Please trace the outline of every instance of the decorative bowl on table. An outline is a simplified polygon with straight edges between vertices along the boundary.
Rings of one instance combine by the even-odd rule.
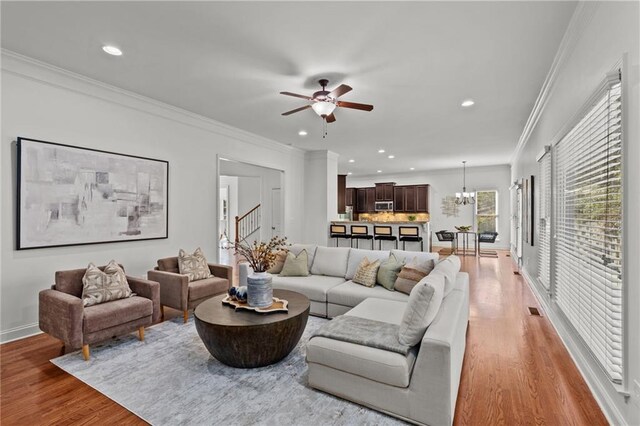
[[[469,232],[472,228],[472,226],[455,226],[455,229],[461,232]]]

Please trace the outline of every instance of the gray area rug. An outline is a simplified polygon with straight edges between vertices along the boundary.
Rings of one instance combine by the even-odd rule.
[[[234,425],[396,425],[404,422],[375,411],[310,388],[307,383],[306,344],[311,334],[328,320],[310,317],[301,341],[288,357],[275,365],[254,369],[236,369],[222,364],[210,355],[198,335],[192,318],[184,325],[181,317],[147,328],[144,342],[138,341],[135,334],[127,335],[93,347],[90,361],[85,362],[78,351],[50,360],[57,366],[100,392],[153,425],[211,425],[215,424]]]

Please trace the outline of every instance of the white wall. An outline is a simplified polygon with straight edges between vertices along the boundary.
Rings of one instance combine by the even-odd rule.
[[[228,220],[228,225],[227,223],[228,231],[227,236],[229,241],[231,242],[235,241],[235,216],[238,215],[238,177],[234,176],[226,176],[220,175],[219,182],[220,188],[228,188],[227,212]]]
[[[55,271],[86,266],[88,262],[107,263],[111,258],[122,261],[130,274],[142,276],[153,266],[158,258],[176,254],[179,248],[191,249],[200,246],[211,260],[217,259],[217,157],[241,158],[254,164],[285,171],[284,216],[285,233],[293,240],[300,240],[302,235],[304,169],[304,155],[301,151],[175,108],[60,70],[49,67],[4,51],[2,58],[1,123],[1,225],[0,257],[2,264],[0,279],[1,304],[0,325],[0,339],[4,341],[37,332],[38,292],[52,284]],[[15,140],[19,136],[160,159],[169,160],[169,239],[159,240],[15,251]]]
[[[549,299],[533,277],[537,276],[538,246],[524,245],[523,260],[523,272],[549,311],[548,316],[556,327],[611,422],[615,424],[640,424],[640,399],[634,395],[633,380],[637,381],[640,390],[640,263],[640,228],[639,224],[640,198],[640,126],[639,53],[640,47],[639,2],[588,2],[579,6],[574,17],[575,27],[566,34],[565,38],[575,40],[574,44],[568,44],[554,81],[538,120],[526,143],[515,159],[512,169],[512,179],[530,175],[539,176],[539,170],[535,158],[545,145],[553,144],[562,136],[561,129],[571,122],[573,117],[583,106],[604,78],[627,53],[629,66],[623,70],[623,90],[625,117],[624,141],[625,147],[624,183],[625,211],[625,258],[624,267],[626,299],[625,314],[627,374],[625,379],[632,397],[627,400],[617,391],[588,354],[575,339],[573,331],[567,328],[553,301]]]
[[[441,230],[454,230],[455,225],[474,225],[474,205],[459,206],[458,216],[448,216],[443,213],[442,206],[442,199],[462,191],[462,166],[461,168],[421,172],[414,172],[403,174],[382,174],[360,177],[347,176],[347,187],[365,187],[372,186],[377,182],[394,182],[399,185],[430,184],[430,198],[429,203],[432,233]],[[467,190],[474,192],[480,190],[498,190],[498,225],[499,239],[493,247],[500,248],[508,248],[510,237],[510,207],[509,202],[510,166],[504,164],[503,166],[481,167],[467,167]],[[433,245],[438,246],[437,239],[433,234],[432,239]]]
[[[337,165],[338,155],[329,150],[308,151],[305,156],[305,222],[303,238],[305,243],[311,243],[325,246],[329,245],[329,222],[338,218],[337,207],[337,179],[338,169]]]

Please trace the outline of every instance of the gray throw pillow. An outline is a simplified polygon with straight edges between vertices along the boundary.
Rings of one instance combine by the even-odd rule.
[[[406,294],[410,294],[413,288],[419,281],[430,273],[434,269],[435,263],[433,259],[421,260],[417,257],[414,257],[412,261],[403,266],[399,273],[396,281],[394,287],[395,290]]]
[[[83,306],[87,307],[110,301],[131,297],[135,295],[131,290],[128,284],[125,273],[115,261],[111,260],[106,267],[102,271],[92,263],[89,264],[85,273],[82,279],[83,285],[82,298]]]
[[[279,276],[309,276],[308,258],[307,251],[303,248],[296,257],[291,251],[288,252],[282,269]]]
[[[388,259],[381,264],[378,270],[377,278],[377,282],[388,290],[394,291],[394,286],[397,279],[399,273],[404,265],[404,262],[398,261],[395,255],[391,254]]]
[[[429,326],[435,318],[440,308],[443,299],[444,287],[444,276],[439,273],[435,272],[425,277],[417,284],[413,287],[400,325],[398,338],[401,343],[410,346],[414,346],[421,342],[426,331]]]

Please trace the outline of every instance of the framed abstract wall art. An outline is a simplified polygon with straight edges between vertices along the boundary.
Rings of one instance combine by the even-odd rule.
[[[72,146],[25,138],[17,138],[17,250],[52,247],[168,238],[168,169],[170,164],[166,161]]]

